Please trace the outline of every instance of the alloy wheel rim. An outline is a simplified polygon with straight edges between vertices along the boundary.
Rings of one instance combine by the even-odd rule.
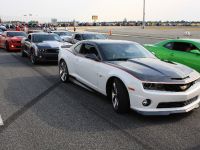
[[[34,65],[35,62],[33,54],[31,56],[31,61]]]
[[[119,104],[118,97],[118,93],[116,85],[116,84],[114,81],[112,88],[112,102],[114,109],[117,109]]]
[[[67,77],[66,66],[64,62],[63,61],[60,65],[60,76],[62,81],[66,81]]]

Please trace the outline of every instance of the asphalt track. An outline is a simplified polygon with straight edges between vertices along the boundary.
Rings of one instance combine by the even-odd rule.
[[[65,84],[60,82],[58,75],[58,69],[57,64],[40,64],[33,67],[28,58],[22,58],[19,53],[8,53],[0,49],[0,150],[42,150],[91,149],[148,149],[146,150],[155,149],[175,150],[184,149],[200,149],[200,108],[189,113],[169,116],[142,116],[133,111],[128,114],[120,115],[113,112],[111,104],[105,97],[97,93],[94,93],[83,88],[72,82]],[[151,43],[158,42],[160,39],[140,36],[111,36],[112,39],[119,39],[132,40],[141,43]],[[1,117],[3,121],[3,125],[1,125]]]

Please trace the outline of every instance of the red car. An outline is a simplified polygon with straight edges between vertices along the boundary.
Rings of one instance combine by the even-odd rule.
[[[20,51],[21,49],[21,40],[26,37],[27,37],[27,34],[25,32],[19,31],[6,31],[0,34],[0,48],[3,48],[7,50],[8,51]]]

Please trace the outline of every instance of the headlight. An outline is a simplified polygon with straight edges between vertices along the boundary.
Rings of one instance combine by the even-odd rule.
[[[157,90],[161,91],[165,90],[165,86],[163,84],[149,83],[143,83],[143,88],[147,90]]]
[[[39,52],[45,52],[45,49],[39,49]]]
[[[185,91],[191,87],[194,83],[195,82],[190,82],[192,83],[182,84],[167,84],[151,83],[143,83],[143,88],[147,90],[151,90],[164,91],[178,92],[182,92]]]

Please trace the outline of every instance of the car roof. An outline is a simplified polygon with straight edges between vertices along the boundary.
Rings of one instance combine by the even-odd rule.
[[[70,32],[72,31],[64,30],[66,31],[60,30],[56,30],[58,31],[51,31],[52,33],[61,32]]]
[[[85,40],[81,42],[85,43],[89,42],[87,43],[101,44],[137,44],[139,43],[130,41],[122,40],[117,40],[103,39],[99,39],[95,40]]]
[[[180,41],[187,41],[200,43],[200,39],[180,39]]]
[[[166,42],[169,41],[174,42],[172,41],[177,42],[195,42],[200,43],[200,39],[190,39],[184,38],[186,39],[182,38],[180,39],[171,39],[165,40]]]
[[[36,32],[34,33],[30,33],[30,35],[54,35],[52,34],[56,35],[54,33],[50,33],[42,32]]]
[[[9,32],[25,32],[23,31],[4,31],[8,33]]]
[[[85,35],[89,34],[93,34],[96,35],[94,34],[102,35],[104,34],[92,32],[82,32],[80,33],[74,33],[77,34]]]
[[[193,44],[199,48],[200,48],[200,39],[188,39],[184,38],[186,39],[182,38],[180,39],[171,39],[165,40],[155,44],[156,45],[161,45],[165,44],[169,42],[187,42]]]

